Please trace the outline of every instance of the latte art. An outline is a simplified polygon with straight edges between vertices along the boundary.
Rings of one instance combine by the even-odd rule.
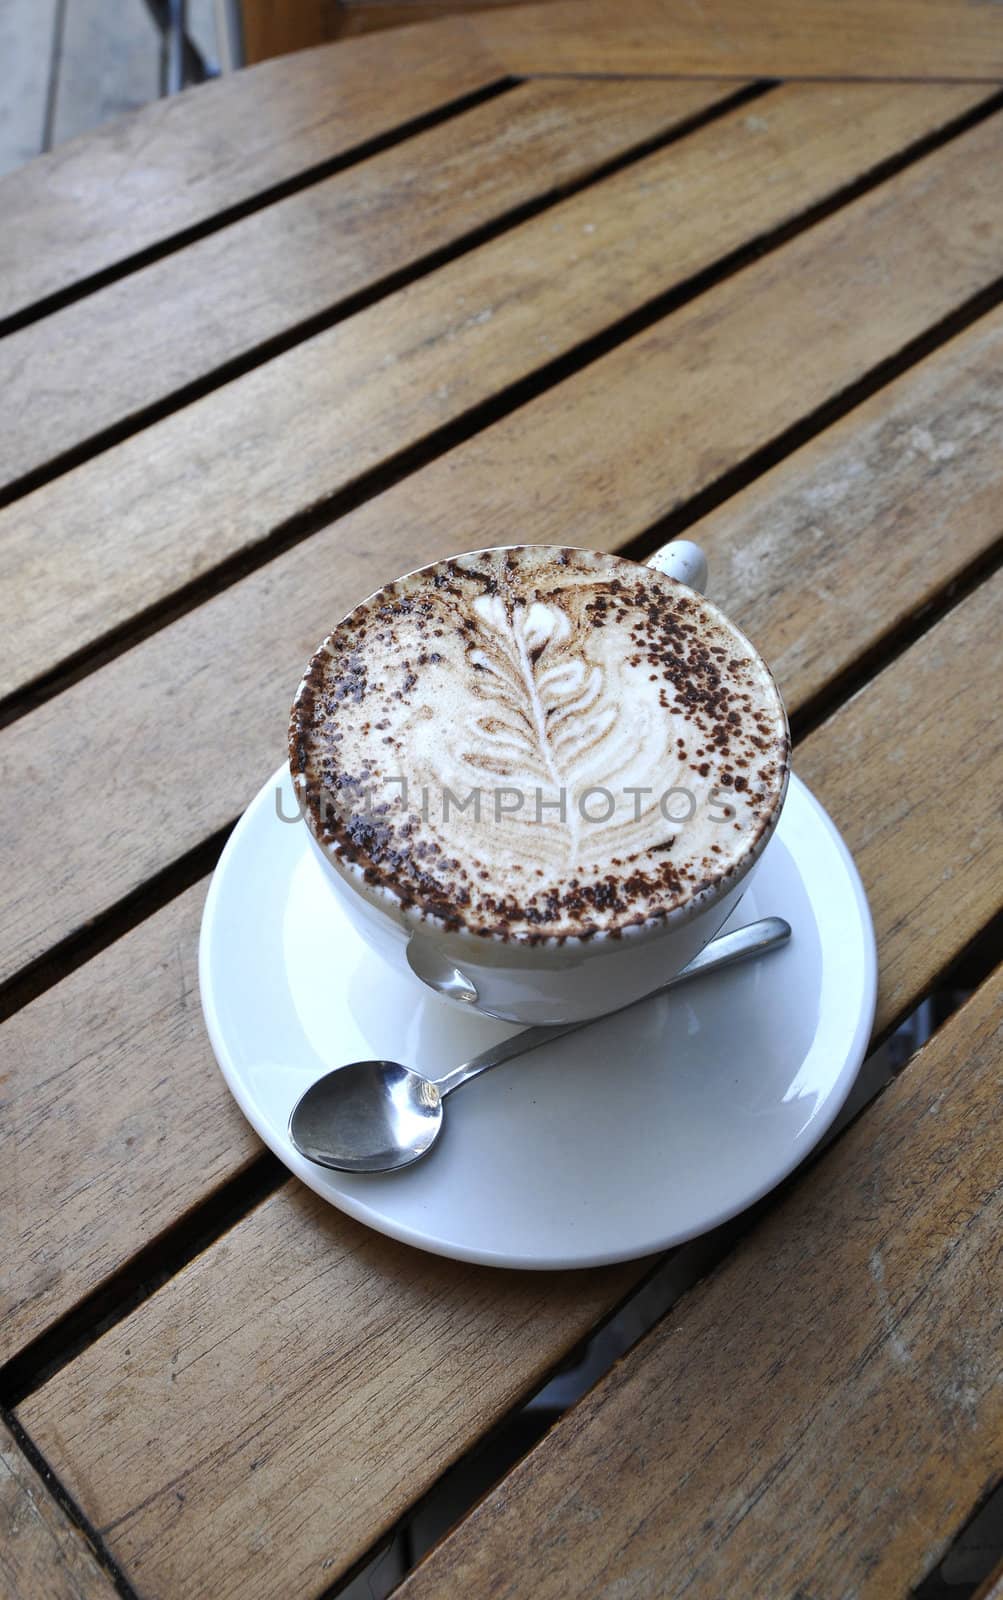
[[[556,600],[506,603],[499,593],[475,597],[471,613],[476,623],[465,643],[473,712],[469,725],[451,730],[447,737],[448,760],[438,757],[439,777],[454,792],[478,792],[496,828],[491,848],[511,867],[525,861],[535,868],[574,869],[582,852],[596,860],[643,846],[650,824],[651,796],[635,819],[631,794],[661,755],[662,722],[650,695],[635,694],[626,715],[617,672],[598,647],[597,628],[574,626],[567,610]],[[435,755],[431,750],[413,769],[426,772]],[[527,835],[527,821],[536,829]]]
[[[313,658],[293,709],[289,749],[294,777],[312,830],[337,860],[417,913],[485,935],[540,939],[616,930],[664,913],[729,874],[755,844],[772,816],[787,776],[787,723],[774,681],[752,648],[710,602],[649,568],[586,551],[522,547],[476,553],[409,575],[362,603]]]

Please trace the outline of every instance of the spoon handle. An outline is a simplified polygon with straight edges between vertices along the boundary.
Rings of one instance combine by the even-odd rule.
[[[782,918],[771,917],[761,919],[715,938],[681,971],[661,986],[618,1010],[626,1010],[662,994],[702,973],[714,971],[765,953],[786,943],[791,935],[790,925]],[[521,1031],[457,1067],[435,1082],[441,1098],[489,1069],[604,1019],[597,1017],[561,1024],[540,1026]]]

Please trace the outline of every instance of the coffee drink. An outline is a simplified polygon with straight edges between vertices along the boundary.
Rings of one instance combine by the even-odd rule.
[[[425,568],[390,584],[357,607],[326,640],[310,664],[291,712],[290,754],[293,777],[310,827],[329,853],[373,890],[385,891],[414,916],[497,939],[537,942],[612,933],[666,914],[742,868],[774,816],[787,780],[789,740],[785,712],[774,680],[754,648],[711,602],[655,570],[588,550],[526,546],[477,552]]]

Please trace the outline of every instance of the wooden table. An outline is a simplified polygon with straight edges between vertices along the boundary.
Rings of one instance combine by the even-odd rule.
[[[905,1596],[936,1566],[1003,1470],[1000,1298],[1000,976],[991,945],[1001,900],[1000,557],[1003,528],[1003,12],[989,5],[712,0],[693,8],[584,2],[453,18],[289,57],[164,103],[45,157],[0,183],[2,837],[0,975],[3,982],[0,1591],[21,1600],[124,1595],[254,1600],[333,1596],[447,1473],[486,1496],[412,1572],[404,1592],[417,1596]],[[967,950],[970,995],[898,1076],[866,1074],[838,1138],[754,1215],[665,1261],[566,1275],[493,1272],[422,1255],[367,1231],[303,1191],[254,1140],[214,1068],[199,1010],[194,957],[207,878],[232,823],[277,762],[291,690],[311,646],[356,599],[400,571],[475,543],[563,540],[641,555],[684,528],[709,550],[716,594],[774,662],[793,717],[797,768],[844,829],[870,895],[882,964],[876,1042],[888,1036]],[[493,1487],[476,1447],[620,1306],[641,1320],[630,1352]]]

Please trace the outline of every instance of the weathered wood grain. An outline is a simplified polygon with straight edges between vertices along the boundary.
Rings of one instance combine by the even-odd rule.
[[[399,1591],[406,1600],[449,1594],[502,1597],[525,1594],[525,1551],[533,1549],[532,1593],[541,1600],[601,1592],[623,1597],[674,1596],[853,1594],[862,1600],[911,1593],[998,1468],[1003,1405],[998,1356],[1003,1329],[998,1284],[1003,1170],[996,1127],[1003,1063],[1002,984],[997,973],[714,1276],[691,1295],[604,1379],[451,1535]]]
[[[1003,312],[982,319],[694,525],[689,534],[710,552],[712,590],[724,596],[768,646],[771,663],[794,709],[801,709],[858,656],[915,616],[967,566],[1003,539],[997,442],[1003,432],[1003,399],[998,378],[1003,360]]]
[[[782,252],[792,282],[742,274],[750,312],[737,321],[726,298],[706,320],[671,319],[685,350],[638,340],[590,375],[608,381],[605,411],[570,384],[294,553],[167,633],[167,653],[142,648],[61,701],[55,721],[27,719],[39,741],[3,745],[34,810],[34,900],[52,899],[65,932],[210,826],[206,772],[227,800],[252,781],[261,747],[280,740],[285,679],[320,630],[310,619],[404,564],[397,556],[455,547],[457,527],[531,523],[538,538],[580,513],[586,543],[620,542],[684,495],[838,386],[989,280],[995,210],[963,178],[914,190],[851,238],[821,229],[828,253]],[[600,1315],[633,1270],[550,1285],[432,1263],[370,1236],[288,1186],[27,1403],[84,1506],[95,1508],[143,1593],[320,1594],[391,1518]],[[802,1403],[803,1438],[787,1415],[722,1404],[722,1430],[750,1427],[750,1448],[772,1453],[749,1494],[736,1487],[713,1547],[740,1585],[768,1550],[781,1583],[799,1565],[797,1549],[769,1547],[774,1528],[798,1526],[816,1561],[845,1557],[862,1504],[894,1555],[866,1593],[888,1592],[925,1539],[918,1577],[970,1506],[971,1452],[951,1481],[923,1469],[985,1447],[987,1406],[980,1352],[999,1343],[996,1325],[972,1353],[953,1337],[959,1314],[979,1337],[985,1331],[982,1260],[999,1227],[978,1204],[994,1182],[986,1153],[992,1108],[980,1035],[964,1060],[939,1068],[947,1101],[920,1104],[878,1137],[877,1166],[867,1165],[827,1261],[784,1236],[771,1325]],[[880,1019],[888,1023],[994,909],[1000,862],[993,827],[1001,774],[989,651],[1002,594],[998,579],[962,606],[808,742],[802,768],[842,821],[863,816],[858,846],[885,957]],[[787,631],[793,675],[817,686],[908,613],[901,587],[855,617],[849,573],[789,503],[780,538],[808,542],[848,621],[814,652]],[[698,1352],[714,1366],[714,1344],[731,1352],[739,1382],[750,1380],[748,1330],[769,1306],[761,1272],[750,1269],[749,1318],[736,1322],[729,1297]],[[991,540],[982,470],[971,496],[972,545],[901,581],[926,598]],[[79,1023],[100,1054],[94,1084],[106,1059],[125,1071],[125,1052],[65,984],[47,1019],[55,1036]],[[169,1072],[178,1001],[165,989],[160,1019],[126,1007],[148,1066]],[[956,470],[940,447],[983,438],[973,406],[954,435],[936,431],[900,452],[931,478]],[[85,1270],[99,1275],[146,1227],[147,1190],[136,1188],[136,1222],[109,1230]],[[876,1229],[880,1252],[871,1298],[831,1292]],[[892,1411],[910,1422],[869,1473],[874,1418]],[[65,1081],[49,1104],[81,1119],[90,1099],[84,1039],[79,1098]],[[183,970],[161,962],[158,917],[145,958],[166,985]],[[139,930],[119,947],[103,981],[122,984]],[[853,1170],[815,1202],[820,1228],[834,1227],[827,1202],[853,1184]],[[817,1379],[847,1373],[850,1407],[829,1387],[819,1417]],[[96,1141],[116,1153],[123,1130],[112,1118],[94,1118]],[[137,1132],[153,1152],[149,1216],[166,1173],[145,1126]],[[876,500],[852,495],[837,527],[855,526]],[[831,1367],[797,1334],[797,1297]],[[816,1503],[804,1499],[817,1459],[832,1489]],[[432,1392],[432,1435],[414,1426],[415,1406]],[[869,472],[889,454],[875,439],[863,459]],[[921,1373],[902,1379],[899,1338]],[[652,1425],[642,1406],[629,1411],[632,1433]],[[38,925],[15,915],[32,954]],[[44,1064],[41,1031],[22,1036]],[[741,532],[722,520],[721,551]],[[726,342],[737,332],[747,377]],[[674,1530],[676,1479],[664,1517]],[[758,591],[776,620],[783,602]],[[875,590],[886,563],[866,569]],[[40,795],[53,812],[38,826]],[[700,1551],[709,1542],[693,1510]],[[686,1485],[699,1509],[700,1479]],[[699,1387],[693,1413],[707,1421]],[[662,389],[683,380],[670,405]]]
[[[11,811],[0,844],[0,870],[8,887],[0,933],[0,971],[9,974],[81,925],[241,810],[284,742],[285,708],[311,647],[356,599],[398,572],[464,547],[523,539],[619,546],[935,321],[998,273],[1003,201],[994,163],[1003,139],[1003,118],[983,125],[632,340],[480,437],[193,612],[4,731],[0,756]],[[228,516],[242,520],[253,514],[241,457],[235,462]],[[198,463],[175,461],[174,473],[198,472]],[[39,796],[44,794],[45,830],[37,822]],[[755,626],[740,604],[735,614]]]
[[[702,72],[730,77],[748,74],[1003,78],[1003,48],[995,7],[970,5],[960,10],[945,0],[896,8],[891,23],[885,6],[819,0],[810,30],[792,0],[775,0],[753,17],[730,0],[714,0],[731,11],[728,17],[640,0],[632,17],[610,13],[601,0],[498,10],[395,29],[383,37],[352,39],[282,58],[152,105],[131,118],[52,153],[38,173],[14,172],[0,183],[0,211],[9,222],[0,241],[0,317],[5,317],[334,155],[509,71]]]
[[[117,1592],[76,1527],[72,1525],[26,1459],[6,1425],[0,1419],[0,1594],[7,1600],[113,1600]]]
[[[952,942],[959,950],[1003,904],[1003,834],[999,826],[999,796],[1003,783],[1003,726],[997,714],[998,621],[1003,600],[1003,573],[997,573],[798,748],[798,770],[839,823],[856,858],[872,906],[895,907],[894,916],[881,919],[886,941],[880,955],[879,1018],[897,1017],[934,976]],[[833,761],[833,729],[838,722],[838,760]],[[945,765],[934,775],[929,770],[940,758]],[[874,799],[862,804],[865,783]]]
[[[52,66],[52,55],[57,0],[8,0],[0,9],[0,61],[3,65],[3,93],[0,99],[0,175],[16,168],[39,154],[43,148],[49,76]]]
[[[604,1294],[593,1275],[550,1281],[540,1300],[524,1310],[525,1279],[447,1266],[377,1239],[288,1186],[25,1402],[21,1415],[135,1582],[156,1592],[190,1593],[211,1550],[216,1593],[255,1598],[301,1589],[312,1594],[352,1560],[494,1414],[499,1384],[512,1396],[527,1371],[505,1341],[526,1338],[540,1362],[554,1358],[570,1313],[585,1312],[577,1296]],[[1001,861],[996,799],[1003,776],[1003,737],[993,725],[993,670],[984,646],[1003,595],[1003,577],[971,596],[802,746],[796,763],[842,826],[870,895],[882,965],[878,1028],[892,1023],[998,905]],[[905,1183],[927,1170],[921,1157],[900,1163]],[[825,1184],[823,1206],[844,1188]],[[684,1359],[703,1346],[687,1339]],[[815,1237],[797,1232],[799,1250]]]
[[[0,692],[14,689],[228,555],[232,555],[398,451],[666,288],[817,199],[963,105],[970,91],[909,89],[891,103],[883,89],[810,85],[784,89],[651,158],[259,369],[0,513]],[[44,413],[48,388],[31,398],[33,362],[25,362],[10,386],[8,449],[36,449],[32,420]],[[80,375],[101,363],[94,351],[85,362],[72,340],[54,368],[66,372],[53,405],[65,419],[63,391],[74,389],[83,416],[95,409]],[[124,346],[114,340],[112,360],[137,371]],[[34,327],[8,341],[7,351],[39,333]],[[45,339],[63,316],[40,325]],[[496,113],[490,106],[462,121]]]
[[[298,326],[521,204],[537,200],[726,96],[734,84],[585,83],[529,83],[239,221],[9,336],[0,349],[4,421],[2,482],[20,477]],[[941,89],[927,110],[915,86],[902,113],[902,140],[984,97],[984,89]],[[336,352],[328,372],[329,406],[340,398]]]
[[[262,1147],[222,1087],[205,1034],[197,987],[198,930],[205,887],[199,884],[13,1018],[2,1029],[4,1069],[0,1082],[0,1358],[3,1362],[159,1233],[245,1165]]]
[[[339,486],[376,456],[389,429],[405,444],[428,425],[429,390],[464,334],[458,288],[447,301],[457,322],[453,339],[428,341],[412,295],[402,297],[414,350],[405,364],[415,380],[389,389],[381,429],[373,426],[375,400],[362,382],[357,403],[334,404],[341,387],[343,337],[326,335],[0,512],[0,693],[13,691],[222,557],[232,555]],[[993,316],[938,358],[889,391],[888,407],[880,397],[798,458],[800,483],[789,477],[779,500],[776,473],[728,504],[698,535],[716,541],[715,584],[733,585],[722,573],[722,560],[774,586],[779,668],[785,678],[788,647],[816,655],[813,689],[820,688],[844,640],[858,638],[860,607],[867,611],[874,637],[921,602],[915,580],[925,574],[935,586],[1003,532],[996,513],[996,431],[1000,426],[1000,320]],[[454,404],[466,405],[503,370],[513,375],[534,358],[531,341],[507,339],[509,301],[503,296],[496,317],[502,337],[481,326],[465,330],[492,359],[466,368]],[[814,545],[812,584],[801,600],[815,609],[816,626],[804,631],[785,600],[785,567],[806,540]],[[825,554],[842,566],[845,538],[879,530],[887,539],[880,555],[871,539],[859,571],[851,566],[841,593]],[[941,518],[933,527],[933,502],[904,502],[914,488],[927,497],[926,475],[911,470],[916,453],[929,456]],[[364,360],[383,332],[386,310],[357,320]],[[568,233],[583,225],[584,196],[564,208]],[[575,302],[572,283],[568,331],[595,312]],[[629,216],[627,184],[616,180],[616,218]],[[865,566],[872,552],[888,580],[875,586]],[[779,169],[772,155],[761,169],[771,189]],[[957,497],[967,506],[958,532],[951,527]],[[900,390],[913,395],[899,415],[894,398]],[[923,560],[918,563],[914,535],[924,534]],[[599,276],[608,251],[596,245]],[[190,458],[200,470],[178,470]],[[642,195],[650,179],[638,172]]]
[[[8,1357],[127,1261],[132,1254],[241,1167],[254,1146],[212,1064],[198,1015],[193,972],[202,890],[195,888],[8,1021],[0,1037],[9,1072],[0,1112],[15,1154],[0,1142],[0,1216],[9,1219],[0,1254],[0,1356]],[[1000,533],[997,442],[1003,421],[997,376],[1003,357],[1003,315],[997,314],[889,387],[698,526],[696,533],[711,554],[714,588],[749,625],[774,662],[792,711],[889,626],[920,607]],[[934,944],[907,978],[909,995],[951,954],[951,940],[973,934],[989,903],[979,897],[955,930],[947,919],[936,922]],[[296,627],[311,627],[309,591],[320,574],[301,574]],[[897,944],[915,937],[906,921],[883,941],[886,963],[895,968]],[[109,1204],[109,1187],[129,1198],[125,1206]],[[171,1139],[162,1138],[167,1105],[171,1104]],[[860,804],[852,792],[844,801],[853,816]],[[828,783],[828,747],[820,782]]]
[[[816,0],[808,8],[796,0],[764,0],[752,7],[743,0],[701,0],[699,5],[679,5],[673,0],[628,0],[612,8],[602,0],[565,0],[561,3],[473,11],[466,21],[469,30],[514,72],[638,73],[755,75],[785,77],[1003,79],[1003,23],[992,5],[954,5],[951,0]]]
[[[504,76],[504,70],[465,32],[462,18],[396,31],[391,39],[352,39],[289,59],[278,59],[154,103],[126,119],[111,123],[0,180],[0,318],[5,318],[249,199],[313,167]]]
[[[492,1421],[504,1413],[638,1279],[642,1263],[580,1274],[515,1273],[465,1266],[417,1252],[365,1230],[298,1186],[288,1185],[173,1280],[180,1298],[152,1302],[165,1319],[128,1320],[96,1346],[117,1362],[88,1383],[103,1419],[96,1432],[71,1401],[55,1419],[46,1390],[22,1409],[31,1433],[51,1450],[54,1463],[103,1436],[109,1448],[92,1477],[113,1548],[129,1548],[132,1580],[141,1592],[187,1596],[211,1589],[214,1598],[316,1596]],[[256,1232],[258,1251],[243,1293],[230,1296],[227,1266],[250,1238]],[[118,1491],[120,1470],[144,1487],[128,1507]],[[129,1445],[113,1420],[127,1412],[139,1426]],[[190,1534],[197,1521],[208,1542]]]

